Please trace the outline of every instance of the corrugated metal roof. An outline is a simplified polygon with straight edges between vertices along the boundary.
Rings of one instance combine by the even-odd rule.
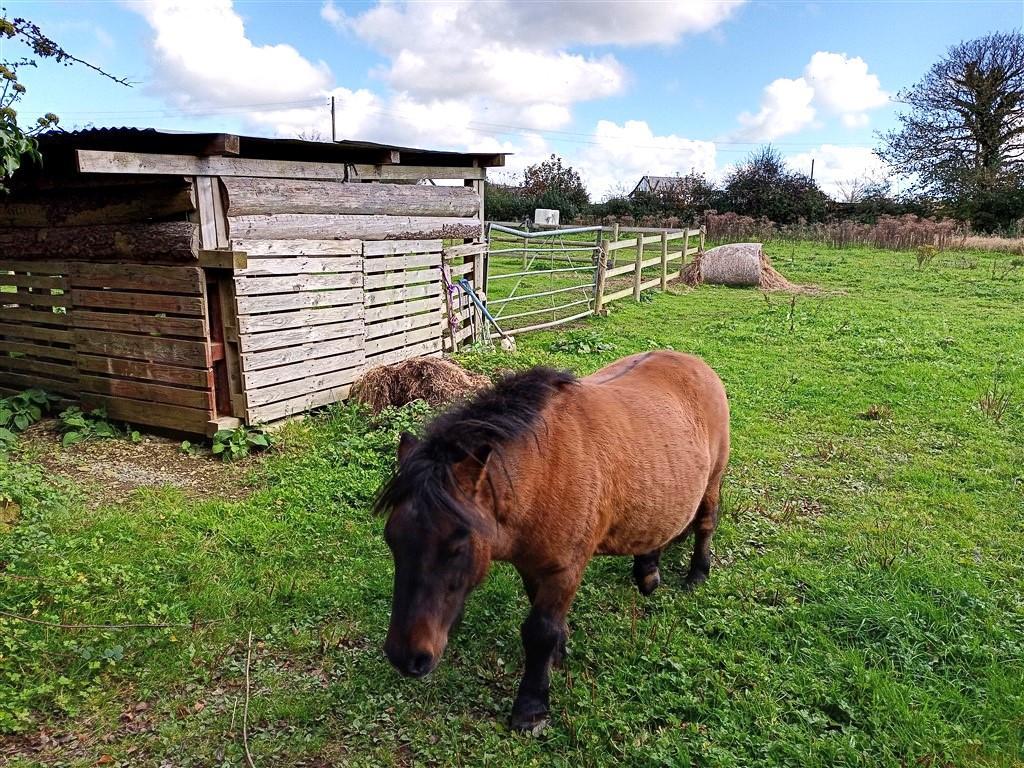
[[[38,136],[43,151],[66,149],[89,149],[167,154],[219,154],[258,159],[302,160],[317,162],[340,163],[394,164],[424,166],[474,166],[491,167],[504,165],[504,154],[486,153],[464,153],[405,147],[360,141],[317,142],[298,139],[272,138],[219,133],[198,133],[169,131],[150,128],[112,127],[69,131],[51,131]],[[237,147],[237,151],[223,152],[225,142]]]

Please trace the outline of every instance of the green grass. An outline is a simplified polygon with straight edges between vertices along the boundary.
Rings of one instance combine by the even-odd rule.
[[[731,397],[734,448],[711,579],[694,595],[680,590],[686,553],[675,548],[663,559],[664,586],[647,600],[635,593],[625,558],[594,560],[570,616],[570,662],[553,680],[551,726],[538,738],[511,734],[504,725],[522,662],[517,630],[527,607],[515,574],[499,564],[471,602],[441,667],[424,682],[400,679],[380,652],[389,612],[391,563],[368,504],[390,466],[395,436],[417,413],[391,414],[375,427],[350,407],[287,428],[280,448],[256,469],[256,491],[246,502],[191,501],[172,491],[139,493],[116,506],[90,510],[26,462],[0,465],[0,493],[21,504],[21,519],[0,538],[0,607],[49,622],[219,622],[165,629],[59,631],[0,617],[0,724],[12,732],[78,735],[58,750],[11,759],[16,767],[50,759],[85,767],[108,754],[125,765],[239,765],[242,689],[248,631],[254,631],[249,743],[258,765],[391,765],[1012,766],[1024,763],[1024,275],[992,280],[987,253],[972,254],[974,270],[947,254],[919,272],[912,254],[787,244],[768,248],[777,267],[793,281],[819,284],[833,293],[796,297],[710,287],[614,305],[611,315],[581,325],[616,348],[583,357],[547,351],[566,330],[521,337],[517,355],[476,351],[464,361],[479,371],[544,362],[588,372],[619,356],[664,345],[702,355],[720,372]],[[999,425],[977,405],[995,376],[1015,397]]]

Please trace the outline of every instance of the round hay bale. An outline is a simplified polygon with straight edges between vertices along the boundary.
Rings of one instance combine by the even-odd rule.
[[[800,287],[791,283],[773,267],[770,259],[764,252],[761,243],[738,243],[725,245],[710,249],[699,255],[682,269],[682,282],[693,287],[704,283],[734,286],[755,286],[764,290],[775,291],[795,290]]]
[[[378,413],[388,407],[400,407],[416,400],[423,400],[434,407],[440,407],[490,385],[490,380],[485,376],[473,373],[450,361],[440,358],[418,357],[388,365],[375,367],[363,374],[352,386],[351,397],[369,407],[373,413]]]
[[[713,284],[736,286],[758,286],[761,280],[763,251],[760,243],[735,243],[721,246],[708,250],[703,254],[700,265],[702,282]]]

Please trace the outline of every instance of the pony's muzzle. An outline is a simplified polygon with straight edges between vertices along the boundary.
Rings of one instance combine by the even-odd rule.
[[[399,649],[394,643],[386,642],[384,648],[385,653],[392,665],[404,676],[416,678],[423,677],[433,670],[437,663],[436,657],[430,652],[420,649]]]

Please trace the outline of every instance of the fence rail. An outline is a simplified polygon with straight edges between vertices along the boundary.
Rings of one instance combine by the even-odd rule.
[[[591,315],[605,313],[609,304],[631,296],[638,302],[644,291],[655,289],[666,290],[669,282],[680,278],[687,259],[703,251],[705,235],[703,228],[670,230],[639,227],[598,226],[551,229],[528,232],[503,223],[490,223],[488,227],[489,241],[487,264],[488,306],[493,309],[496,320],[506,334],[513,335],[554,327]],[[581,272],[592,276],[586,283],[572,277]],[[626,232],[634,236],[622,238]]]

